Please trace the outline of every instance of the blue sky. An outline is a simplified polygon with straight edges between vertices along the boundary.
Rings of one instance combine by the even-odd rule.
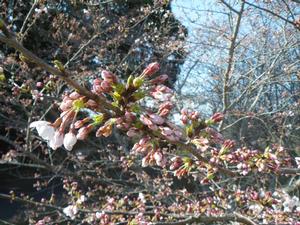
[[[214,8],[213,4],[215,4],[213,0],[208,0],[204,1],[198,0],[172,0],[172,11],[177,19],[188,29],[187,43],[191,42],[196,41],[197,37],[197,29],[201,23],[204,23],[206,19],[207,10],[210,10]],[[181,72],[178,77],[175,89],[179,87],[190,69],[193,65],[197,59],[197,48],[194,46],[186,49],[190,52],[181,68]],[[190,75],[187,80],[186,85],[182,87],[182,94],[192,94],[197,96],[197,87],[192,88],[188,83],[199,82],[199,80],[205,79],[205,74],[199,74],[199,63],[190,71]],[[193,102],[189,102],[189,107],[194,108]],[[207,105],[204,105],[205,110],[209,110]]]

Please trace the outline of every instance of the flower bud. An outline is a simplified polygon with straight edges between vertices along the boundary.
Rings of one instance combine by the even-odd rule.
[[[79,99],[81,96],[78,92],[73,92],[69,95],[69,99],[70,98],[73,100]]]
[[[111,135],[112,131],[112,125],[111,121],[107,121],[104,125],[105,126],[102,126],[98,129],[96,133],[96,137],[98,137],[102,136],[107,137]]]
[[[135,77],[137,78],[134,78],[133,82],[133,86],[137,89],[141,87],[143,85],[144,81],[145,80],[140,77]]]
[[[160,69],[160,67],[159,63],[155,62],[150,64],[145,68],[145,69],[142,74],[143,74],[143,75],[148,77],[152,75]]]
[[[112,91],[112,88],[111,83],[105,80],[103,81],[102,81],[100,85],[103,92],[107,92],[105,93]]]
[[[214,124],[220,122],[224,119],[224,114],[219,112],[217,113],[215,113],[209,120],[210,122]]]
[[[152,80],[151,81],[152,86],[153,85],[160,84],[164,83],[168,78],[168,75],[164,74],[165,75],[161,75]]]
[[[86,139],[89,134],[92,130],[94,126],[92,124],[88,124],[90,125],[83,127],[78,130],[77,136],[76,136],[78,140],[82,140]]]
[[[112,73],[106,70],[103,70],[101,73],[102,80],[103,78],[105,82],[106,81],[110,83],[117,83],[117,77]]]
[[[126,87],[127,91],[133,84],[134,77],[131,75],[130,75],[127,80]]]
[[[81,128],[82,127],[88,122],[91,120],[89,119],[91,118],[87,117],[81,120],[76,121],[74,125],[74,128],[77,129]]]

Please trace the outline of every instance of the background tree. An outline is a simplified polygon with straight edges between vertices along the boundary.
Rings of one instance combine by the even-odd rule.
[[[182,73],[178,82],[177,89],[180,98],[184,99],[190,98],[196,109],[200,107],[204,114],[210,112],[222,111],[228,115],[219,128],[225,134],[232,138],[238,138],[240,142],[250,146],[263,148],[273,142],[282,143],[292,151],[297,150],[299,145],[299,64],[299,3],[292,1],[258,1],[254,3],[247,1],[222,1],[218,3],[211,1],[205,6],[193,9],[194,20],[190,22],[196,31],[193,32],[194,37],[189,38],[189,47],[193,50],[185,65],[186,69]]]

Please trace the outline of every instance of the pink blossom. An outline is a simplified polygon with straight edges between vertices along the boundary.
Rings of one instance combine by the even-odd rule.
[[[173,131],[168,127],[160,127],[161,130],[163,135],[168,136],[173,134]]]
[[[71,109],[73,101],[74,100],[69,99],[65,99],[67,100],[62,101],[59,108],[63,111],[67,111],[67,110]]]
[[[131,122],[135,120],[135,115],[133,113],[126,111],[125,114],[125,118],[126,122]]]

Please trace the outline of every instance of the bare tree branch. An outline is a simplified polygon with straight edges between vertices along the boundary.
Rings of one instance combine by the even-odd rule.
[[[244,1],[246,4],[254,7],[263,11],[267,12],[272,15],[279,18],[284,21],[292,25],[297,29],[300,30],[293,21],[289,20],[286,18],[285,18],[282,16],[270,10],[259,6],[246,1]]]
[[[223,108],[222,110],[224,114],[226,113],[229,103],[228,94],[229,90],[229,86],[228,81],[229,83],[230,76],[232,72],[234,61],[234,55],[236,44],[236,42],[238,34],[240,27],[242,16],[244,9],[245,3],[243,0],[241,4],[240,10],[238,13],[237,21],[233,35],[231,39],[231,41],[229,49],[229,54],[228,65],[226,71],[224,75],[223,88]],[[223,122],[221,122],[219,128],[220,129],[222,128],[223,124]]]

